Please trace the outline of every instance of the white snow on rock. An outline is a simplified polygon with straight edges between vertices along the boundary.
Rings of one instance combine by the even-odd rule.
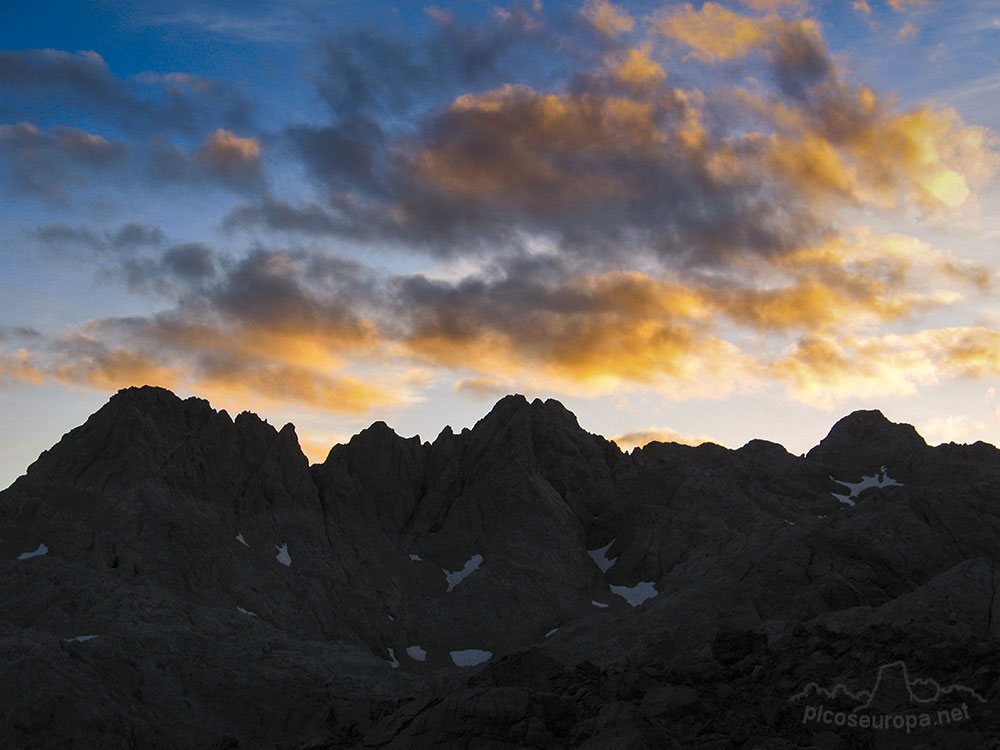
[[[276,558],[280,563],[286,566],[291,566],[291,559],[288,553],[288,547],[287,543],[279,546],[275,544],[275,547],[278,551]]]
[[[65,641],[70,642],[82,642],[90,640],[99,637],[98,635],[84,635],[75,637],[62,639]]]
[[[552,635],[559,630],[559,627],[556,627],[546,633],[544,637],[547,639],[548,638]]]
[[[389,663],[392,668],[398,668],[400,665],[400,663],[396,657],[395,653],[394,648],[388,648],[388,653],[390,658]]]
[[[411,553],[410,555],[409,553],[409,559],[413,562],[418,562],[422,561],[422,558],[417,554],[415,554]]]
[[[49,550],[47,546],[42,542],[35,551],[23,553],[18,556],[17,560],[23,560],[35,557],[42,556],[46,555]]]
[[[487,662],[492,656],[492,652],[478,649],[468,649],[464,650],[459,650],[451,651],[450,655],[455,666],[464,667],[474,666]]]
[[[483,561],[483,557],[479,554],[475,554],[468,560],[460,571],[455,572],[443,571],[445,573],[448,585],[447,591],[450,592],[460,583],[466,578],[478,569]]]
[[[395,621],[395,617],[390,614],[387,614],[387,617],[389,621],[393,622]]]
[[[248,616],[257,617],[256,613],[243,608],[237,605],[237,611],[243,614]]]
[[[249,546],[242,535],[243,534],[237,534],[236,536],[236,540],[243,544],[245,546],[249,548]]]
[[[426,661],[426,651],[418,645],[413,645],[406,648],[407,655],[414,660],[423,662]]]
[[[612,541],[602,548],[593,550],[588,550],[588,553],[602,572],[605,572],[616,564],[617,558],[607,558],[607,552],[613,544],[616,539],[612,539]]]
[[[611,585],[610,588],[613,593],[622,597],[627,601],[630,606],[635,607],[647,600],[656,596],[658,592],[655,587],[655,582],[648,581],[638,583],[631,587]]]
[[[592,605],[596,607],[603,608],[608,608],[610,605],[606,603],[599,602],[595,600],[592,600]]]
[[[877,474],[870,476],[863,476],[861,482],[853,483],[839,480],[829,477],[834,481],[850,489],[850,493],[846,494],[830,493],[842,503],[852,506],[856,504],[854,499],[858,497],[864,490],[871,488],[879,488],[889,486],[903,486],[902,484],[890,478],[886,473],[887,467],[883,465]]]

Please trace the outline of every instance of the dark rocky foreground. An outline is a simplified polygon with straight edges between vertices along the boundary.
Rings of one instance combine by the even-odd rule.
[[[1000,748],[1000,569],[1000,451],[986,444],[928,447],[911,426],[889,423],[879,412],[855,412],[803,458],[761,440],[734,450],[655,443],[629,454],[588,432],[558,402],[506,397],[470,431],[445,430],[431,443],[401,438],[380,422],[332,450],[324,464],[308,466],[291,425],[278,431],[249,413],[232,418],[197,399],[181,400],[160,388],[126,389],[36,461],[0,499],[0,749],[11,748],[640,748]]]

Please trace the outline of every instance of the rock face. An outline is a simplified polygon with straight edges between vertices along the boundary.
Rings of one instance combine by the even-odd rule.
[[[924,739],[980,748],[1000,734],[995,664],[1000,652],[1000,451],[986,444],[929,447],[911,426],[891,423],[877,411],[846,416],[805,458],[758,440],[738,449],[654,443],[625,455],[615,444],[585,432],[561,403],[506,396],[472,429],[455,435],[448,427],[431,443],[402,438],[379,421],[310,467],[290,425],[277,430],[248,412],[233,419],[203,401],[148,387],[125,390],[41,457],[0,498],[0,747],[160,748],[505,747],[882,747],[879,736],[837,734],[838,726],[808,725],[794,696],[846,679],[871,683],[883,664],[905,663],[910,673],[968,689],[975,717]]]

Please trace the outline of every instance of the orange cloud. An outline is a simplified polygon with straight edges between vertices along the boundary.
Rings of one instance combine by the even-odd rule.
[[[678,443],[683,445],[696,446],[708,442],[715,442],[705,436],[688,436],[669,428],[650,428],[634,431],[611,438],[623,451],[630,451],[635,448],[644,446],[652,442]]]
[[[827,194],[855,202],[889,209],[910,201],[929,211],[958,208],[970,197],[973,188],[985,184],[1000,166],[996,137],[986,128],[966,125],[953,110],[936,111],[924,106],[901,112],[863,86],[851,88],[837,80],[829,80],[815,86],[809,102],[798,107],[742,91],[733,92],[734,100],[775,127],[773,135],[749,135],[746,140],[760,155],[773,175],[818,197]]]
[[[808,0],[740,0],[741,4],[754,10],[775,12],[784,7],[789,7],[799,9],[807,8]]]
[[[36,385],[41,385],[44,381],[45,375],[33,365],[28,351],[23,348],[11,354],[0,352],[0,384],[5,385],[25,383]]]
[[[564,388],[575,386],[587,392],[606,392],[618,387],[642,384],[673,392],[729,392],[735,385],[735,373],[745,371],[753,365],[735,346],[710,334],[710,308],[696,291],[634,273],[611,273],[569,279],[559,288],[545,291],[532,303],[512,300],[513,309],[495,309],[489,300],[477,296],[462,302],[461,306],[422,310],[411,332],[401,341],[402,352],[447,368],[473,369],[485,374]]]
[[[649,57],[651,47],[647,44],[637,48],[632,48],[622,57],[616,61],[613,67],[613,73],[620,82],[635,88],[641,88],[658,85],[666,78],[666,73],[660,64]]]
[[[593,28],[602,34],[609,37],[615,37],[632,31],[634,27],[634,20],[624,8],[606,0],[589,0],[580,11]]]
[[[699,60],[710,62],[728,60],[745,56],[749,52],[762,46],[772,37],[774,24],[782,23],[776,16],[761,20],[734,13],[718,3],[706,2],[699,12],[689,2],[675,10],[662,12],[656,19],[655,28],[660,33],[685,44],[692,49],[691,56]]]
[[[658,111],[650,101],[626,96],[541,94],[526,86],[506,86],[488,93],[458,97],[452,105],[449,116],[455,137],[424,149],[415,159],[415,170],[423,180],[457,196],[481,200],[497,200],[533,206],[580,206],[635,192],[628,173],[612,168],[617,159],[649,155],[669,137],[659,128]],[[667,105],[682,110],[684,103],[667,101]]]
[[[237,136],[229,130],[217,129],[211,133],[207,140],[195,153],[196,158],[204,165],[222,174],[230,176],[243,176],[257,172],[260,168],[260,159],[261,153],[260,142],[255,138],[246,138]]]
[[[840,398],[914,394],[920,385],[934,383],[945,378],[980,379],[1000,375],[1000,331],[977,327],[952,327],[940,329],[928,329],[907,335],[863,336],[814,334],[797,341],[770,365],[770,375],[788,383],[792,395],[802,400],[829,408]]]

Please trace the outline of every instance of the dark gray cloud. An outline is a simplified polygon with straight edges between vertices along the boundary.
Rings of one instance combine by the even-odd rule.
[[[135,222],[126,223],[115,229],[107,229],[99,231],[80,225],[75,226],[56,222],[39,226],[31,232],[31,236],[49,251],[58,254],[79,254],[83,251],[90,255],[115,252],[124,254],[133,253],[144,249],[160,247],[165,241],[165,235],[160,228],[152,225]]]
[[[24,343],[25,342],[33,342],[43,339],[43,334],[33,327],[27,326],[0,326],[0,341],[5,343],[14,342]]]
[[[171,248],[165,252],[162,258],[163,266],[176,277],[188,281],[200,282],[215,275],[216,271],[215,262],[211,248],[203,243],[185,243]]]
[[[772,42],[771,62],[779,88],[787,96],[800,100],[804,98],[811,86],[834,75],[835,68],[821,37],[810,28],[800,25],[789,25],[782,28]]]
[[[74,187],[87,184],[87,175],[94,173],[111,174],[124,163],[127,152],[124,146],[78,129],[59,126],[45,133],[26,121],[15,125],[0,125],[0,163],[6,166],[7,175],[14,190],[38,194],[55,201],[65,201]]]
[[[165,241],[165,236],[160,227],[134,222],[121,225],[109,238],[111,243],[115,249],[125,251],[134,250],[145,247],[157,247]]]
[[[196,135],[218,126],[247,130],[252,127],[253,108],[249,101],[230,85],[178,73],[168,74],[146,73],[131,79],[118,78],[98,53],[91,51],[74,53],[50,49],[0,50],[0,117],[9,122],[23,120],[37,121],[41,117],[65,122],[67,111],[77,117],[97,118],[113,122],[125,130],[144,133],[159,131],[177,132]]]
[[[228,213],[223,222],[223,228],[228,231],[236,231],[242,229],[265,228],[273,231],[301,233],[307,235],[331,235],[340,233],[346,229],[342,224],[336,221],[330,213],[320,205],[314,202],[310,202],[298,207],[266,195],[257,203],[244,203],[235,207]]]

